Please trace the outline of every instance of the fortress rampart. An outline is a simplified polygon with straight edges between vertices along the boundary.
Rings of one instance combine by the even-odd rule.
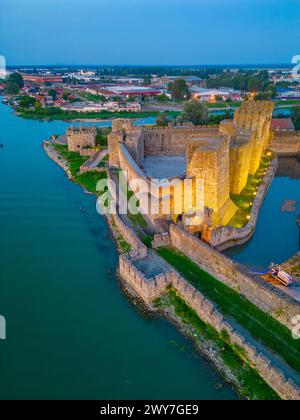
[[[185,155],[187,144],[189,141],[190,136],[209,137],[213,138],[213,136],[218,134],[218,125],[210,126],[206,125],[202,126],[195,126],[192,124],[186,123],[182,126],[154,127],[145,129],[144,132],[145,156],[177,155]]]
[[[78,152],[83,155],[87,156],[91,154],[88,148],[94,148],[96,144],[96,137],[97,131],[96,127],[71,127],[67,129],[67,136],[68,150],[74,152]]]
[[[274,131],[272,135],[272,139],[270,145],[270,149],[279,156],[296,156],[300,157],[300,131]]]
[[[113,120],[112,134],[108,135],[109,145],[109,163],[111,167],[116,167],[128,171],[129,180],[139,178],[147,183],[147,189],[152,178],[156,179],[155,172],[149,177],[143,170],[144,161],[149,157],[168,157],[181,156],[186,162],[186,168],[185,175],[178,180],[178,175],[167,179],[172,185],[160,186],[157,192],[149,194],[148,199],[159,200],[159,209],[152,217],[153,221],[157,218],[164,218],[170,220],[176,220],[178,216],[185,220],[192,217],[198,222],[193,224],[194,231],[202,235],[206,240],[210,240],[210,231],[221,226],[226,226],[237,212],[237,208],[231,199],[230,194],[239,194],[245,188],[249,176],[255,173],[268,146],[270,137],[270,123],[274,103],[266,101],[256,102],[246,102],[237,110],[233,121],[224,121],[219,126],[195,126],[191,123],[164,127],[135,127],[127,120]],[[204,183],[204,212],[202,203],[198,204],[196,200],[196,186],[198,180]],[[191,186],[187,187],[181,184],[184,179],[192,180]],[[188,197],[192,197],[192,201],[187,208],[185,204]],[[174,194],[175,182],[176,177],[176,192],[181,191],[181,196]],[[169,211],[165,211],[165,202],[169,203]],[[202,218],[198,217],[202,211]]]
[[[246,101],[235,111],[234,118],[234,123],[238,128],[250,130],[254,133],[250,142],[252,151],[251,154],[250,165],[249,172],[253,176],[259,167],[261,159],[270,141],[270,128],[273,110],[274,108],[274,103],[270,101]]]
[[[171,244],[193,261],[201,268],[240,293],[257,306],[264,311],[268,313],[291,329],[292,327],[291,320],[300,313],[300,304],[288,296],[283,292],[271,284],[266,282],[258,276],[253,274],[245,267],[235,262],[220,252],[174,224],[170,228],[170,234]]]
[[[279,363],[274,363],[272,358],[268,356],[268,352],[262,353],[261,346],[258,345],[254,339],[249,339],[249,336],[244,335],[242,331],[237,329],[230,321],[225,319],[215,306],[175,271],[163,273],[153,278],[146,278],[143,273],[138,270],[126,255],[120,255],[119,262],[119,271],[121,276],[146,303],[151,305],[153,299],[161,297],[167,292],[167,286],[172,286],[182,298],[196,313],[204,322],[213,327],[221,334],[225,330],[231,343],[243,348],[245,355],[245,360],[250,362],[251,366],[256,369],[262,378],[285,400],[300,400],[300,387],[290,378],[284,372]]]

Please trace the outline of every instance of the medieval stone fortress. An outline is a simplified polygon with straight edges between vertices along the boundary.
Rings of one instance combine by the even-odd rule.
[[[84,171],[94,171],[102,157],[108,153],[105,169],[108,179],[118,182],[118,174],[123,171],[130,186],[135,185],[133,192],[139,203],[139,209],[145,220],[145,227],[135,228],[127,216],[118,211],[108,216],[112,230],[117,231],[129,248],[121,253],[119,261],[119,274],[130,293],[136,295],[152,310],[154,300],[163,298],[169,290],[173,290],[204,322],[212,326],[218,334],[225,334],[233,345],[243,349],[243,357],[282,399],[300,399],[300,380],[294,370],[256,339],[255,334],[251,337],[231,319],[224,316],[217,305],[203,294],[172,266],[162,259],[159,250],[164,248],[183,256],[210,276],[250,303],[289,330],[293,330],[294,321],[300,312],[299,300],[288,294],[223,254],[222,250],[245,242],[253,235],[259,215],[259,211],[278,167],[278,156],[300,156],[300,132],[271,129],[273,101],[246,101],[235,111],[233,120],[224,120],[218,125],[195,126],[189,122],[170,124],[166,127],[152,126],[135,126],[130,119],[114,119],[108,139],[108,150],[100,150],[96,145],[96,129],[92,127],[72,127],[68,129],[66,137],[69,150],[89,159],[80,169],[80,173]],[[251,177],[255,177],[259,171],[261,176],[251,198],[249,216],[242,227],[236,227],[232,222],[239,211],[236,198],[241,196]],[[198,204],[195,195],[199,179],[203,188],[203,202]],[[62,161],[52,155],[49,146],[46,152],[66,169]],[[144,233],[151,234],[151,243],[143,241]]]
[[[236,213],[237,208],[230,198],[231,193],[240,194],[246,185],[249,175],[255,174],[260,164],[262,158],[268,148],[270,140],[270,126],[273,107],[273,103],[264,101],[258,102],[249,101],[244,103],[235,113],[233,121],[225,120],[218,126],[194,126],[190,123],[178,126],[147,128],[134,128],[131,122],[119,120],[113,121],[113,129],[109,137],[109,162],[111,167],[117,167],[128,172],[129,181],[141,177],[148,183],[152,179],[167,179],[175,190],[175,185],[171,182],[179,179],[204,180],[204,199],[205,215],[198,226],[194,226],[193,230],[209,241],[212,229],[221,226],[227,225]],[[176,213],[178,199],[184,201],[184,195],[195,193],[182,188],[182,197],[172,197],[172,189],[161,186],[159,190],[160,205],[158,214],[152,216],[154,230],[159,229],[157,223],[161,217],[170,220],[185,219],[185,211],[189,212],[193,209],[183,209],[181,214]],[[162,214],[164,198],[170,199],[171,205],[170,214]],[[191,188],[195,188],[195,183],[191,182]],[[144,194],[140,190],[139,195]],[[192,210],[197,211],[197,207]]]
[[[170,222],[180,223],[189,231],[209,243],[221,249],[244,242],[253,234],[261,204],[277,168],[276,155],[297,155],[300,151],[299,133],[295,131],[270,131],[274,103],[270,101],[246,101],[235,111],[233,120],[224,120],[219,125],[195,126],[188,121],[180,125],[171,123],[166,127],[146,127],[134,126],[130,119],[115,119],[112,123],[112,131],[108,137],[109,167],[125,171],[129,182],[139,180],[143,182],[134,192],[140,201],[140,210],[151,227],[153,233],[163,233]],[[231,222],[239,209],[230,197],[240,195],[247,184],[249,177],[256,174],[264,157],[270,157],[270,166],[266,169],[260,186],[253,194],[253,200],[248,205],[253,207],[245,227],[239,229],[231,226]],[[66,131],[69,151],[78,152],[83,156],[93,155],[97,151],[95,147],[96,127],[71,127]],[[203,202],[196,203],[196,180],[203,181]],[[202,217],[195,216],[202,207]]]

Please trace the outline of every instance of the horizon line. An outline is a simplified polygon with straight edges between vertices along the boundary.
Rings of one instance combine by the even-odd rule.
[[[285,66],[290,67],[294,65],[292,63],[280,62],[272,62],[268,63],[231,63],[227,64],[223,63],[215,64],[179,64],[108,64],[74,64],[76,63],[69,64],[65,63],[41,64],[11,64],[7,65],[7,68],[14,67],[72,67],[70,66],[79,67],[140,67],[225,67],[248,66]]]

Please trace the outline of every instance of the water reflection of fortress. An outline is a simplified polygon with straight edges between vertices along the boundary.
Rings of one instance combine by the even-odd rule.
[[[276,175],[278,177],[284,177],[282,176],[288,177],[292,179],[300,179],[300,157],[296,158],[297,157],[280,157],[279,162],[279,164]]]

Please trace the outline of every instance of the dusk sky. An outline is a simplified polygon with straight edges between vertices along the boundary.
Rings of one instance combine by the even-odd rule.
[[[5,56],[8,65],[27,64],[214,64],[289,63],[293,55],[300,54],[300,0],[83,0],[0,0],[0,54]]]

